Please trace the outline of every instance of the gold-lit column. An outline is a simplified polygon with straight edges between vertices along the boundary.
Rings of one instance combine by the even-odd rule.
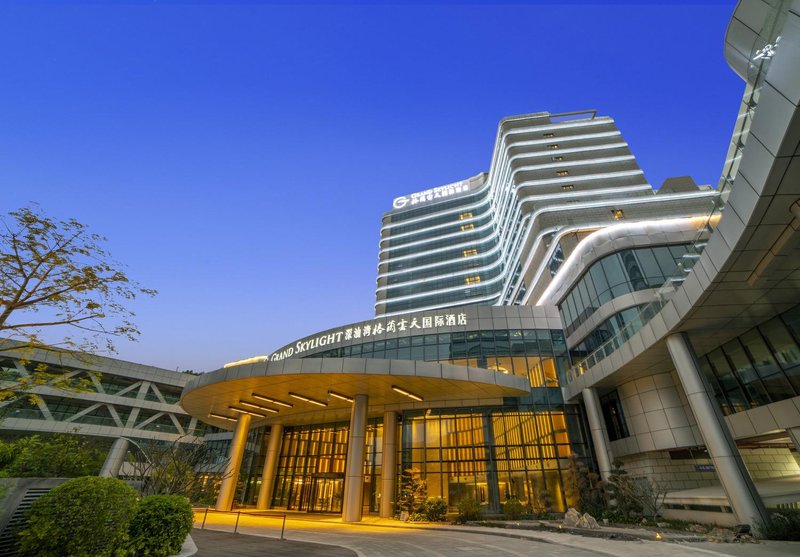
[[[229,451],[228,456],[228,461],[226,465],[221,486],[216,505],[216,510],[221,511],[227,511],[231,510],[248,434],[251,420],[251,415],[243,413],[239,416]]]
[[[344,490],[343,511],[342,518],[344,522],[358,522],[362,520],[363,475],[366,435],[368,399],[367,395],[361,394],[354,397],[351,415],[345,475],[346,475]]]
[[[270,508],[279,458],[281,450],[283,431],[283,425],[279,424],[272,424],[270,431],[270,435],[262,473],[262,480],[257,501],[257,510],[265,510]]]
[[[397,449],[397,413],[393,411],[384,412],[383,425],[382,460],[381,477],[381,491],[380,518],[392,518],[394,515],[394,500],[396,487]]]

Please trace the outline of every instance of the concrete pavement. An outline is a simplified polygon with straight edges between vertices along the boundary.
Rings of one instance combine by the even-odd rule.
[[[355,557],[356,553],[348,549],[331,545],[314,544],[306,542],[283,540],[258,536],[238,534],[209,530],[201,530],[196,529],[191,533],[198,550],[195,557],[263,557],[267,554],[271,557],[296,557],[300,555],[307,557]]]
[[[782,542],[769,542],[751,545],[699,543],[673,543],[641,540],[629,541],[601,539],[554,532],[519,530],[507,530],[477,526],[435,525],[420,525],[370,517],[361,523],[342,523],[339,517],[315,515],[288,514],[285,537],[289,540],[332,545],[352,550],[360,557],[394,557],[399,556],[462,557],[466,555],[493,555],[573,557],[642,557],[719,557],[723,556],[756,557],[800,555],[800,543]],[[237,531],[244,534],[279,538],[281,519],[241,513]],[[205,529],[233,531],[237,514],[208,513]],[[200,556],[205,557],[200,543]],[[203,520],[200,511],[198,524]]]

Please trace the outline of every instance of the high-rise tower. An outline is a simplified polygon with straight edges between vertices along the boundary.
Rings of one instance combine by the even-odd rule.
[[[489,172],[451,184],[396,198],[392,210],[384,215],[381,236],[375,310],[376,315],[391,315],[413,310],[434,309],[468,304],[507,305],[535,302],[572,248],[587,234],[624,218],[628,221],[708,212],[708,192],[695,188],[665,188],[659,196],[646,179],[612,118],[589,111],[557,114],[541,113],[505,118],[500,122]]]

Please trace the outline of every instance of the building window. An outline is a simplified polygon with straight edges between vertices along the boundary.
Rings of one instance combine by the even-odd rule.
[[[470,212],[466,212],[459,215],[459,220],[463,220],[468,219],[473,217],[473,214]]]
[[[649,288],[660,288],[677,267],[676,262],[688,249],[686,245],[676,245],[620,251],[606,256],[594,262],[580,280],[578,280],[559,305],[567,334],[571,334],[599,308],[604,304],[622,295]]]
[[[550,150],[554,150],[559,148],[559,145],[557,144],[552,144],[548,145],[548,147]]]
[[[559,177],[567,176],[569,175],[569,171],[565,170],[561,170],[556,172]]]
[[[609,438],[612,441],[628,437],[629,433],[622,408],[621,402],[616,390],[600,397],[601,407]]]
[[[786,326],[800,310],[800,305],[795,308],[756,327],[710,352],[700,360],[724,414],[730,414],[800,395],[800,339],[795,337],[791,328]]]
[[[553,161],[563,161],[564,159],[564,157],[562,156],[554,156],[552,157],[551,157]]]
[[[463,257],[469,257],[477,255],[477,253],[478,253],[476,249],[470,249],[468,250],[464,250],[463,253]]]
[[[481,279],[479,275],[475,275],[477,276],[466,277],[464,282],[469,285],[471,284],[480,283]]]
[[[474,229],[474,224],[470,223],[471,224],[462,225],[461,227],[461,231],[465,231]]]
[[[544,133],[543,136],[545,138],[550,138],[554,137],[555,134],[551,132],[547,132],[549,133]]]
[[[567,185],[563,185],[561,186],[563,191],[570,191],[574,190],[574,186],[573,184],[569,184]]]

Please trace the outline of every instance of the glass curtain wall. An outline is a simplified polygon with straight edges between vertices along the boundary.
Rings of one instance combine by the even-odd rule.
[[[724,413],[730,414],[800,395],[800,309],[799,305],[728,342],[700,358],[700,364]]]
[[[321,352],[308,357],[359,357],[438,361],[493,370],[527,378],[533,388],[530,396],[506,399],[506,407],[436,409],[404,412],[401,426],[396,491],[389,495],[395,502],[402,487],[400,479],[404,471],[416,471],[426,483],[428,497],[443,497],[453,509],[464,498],[474,498],[491,510],[498,511],[508,498],[518,498],[533,510],[550,509],[563,512],[570,503],[565,496],[564,473],[569,466],[569,455],[574,454],[591,463],[583,426],[576,407],[563,404],[560,387],[560,375],[569,364],[563,333],[558,330],[492,330],[461,333],[433,334],[369,342]],[[315,512],[341,513],[349,424],[344,423],[285,428],[273,502],[274,507]],[[369,421],[365,462],[364,513],[376,513],[382,496],[380,482],[382,458],[381,452],[383,428],[379,418]]]
[[[668,278],[673,275],[677,267],[677,261],[688,252],[689,244],[680,245],[640,248],[623,250],[606,256],[592,264],[559,305],[560,311],[566,334],[570,335],[600,307],[613,299],[628,293],[654,288],[660,288]]]
[[[508,409],[476,409],[455,411],[406,412],[403,417],[401,440],[401,465],[407,475],[417,474],[427,482],[427,497],[442,497],[453,510],[464,499],[475,499],[492,512],[500,512],[502,503],[511,498],[518,499],[532,510],[543,510],[548,507],[554,511],[564,511],[568,503],[564,488],[564,472],[569,466],[569,456],[576,452],[575,442],[582,445],[580,433],[571,440],[567,425],[567,414],[563,411]],[[585,455],[585,446],[576,451]]]
[[[272,503],[274,507],[292,510],[327,513],[341,513],[345,476],[345,466],[350,424],[344,423],[320,425],[291,427],[285,429]],[[377,512],[380,495],[382,425],[379,420],[373,419],[368,422],[364,472],[364,513]]]

